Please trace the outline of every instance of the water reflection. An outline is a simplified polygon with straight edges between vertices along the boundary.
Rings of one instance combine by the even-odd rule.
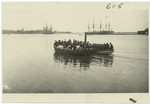
[[[54,53],[54,59],[55,63],[62,63],[66,66],[78,67],[82,68],[86,68],[86,70],[92,65],[102,67],[112,67],[113,63],[113,55],[107,56],[109,55],[100,55],[84,56],[76,56],[65,54],[58,53]]]
[[[113,55],[93,55],[95,56],[91,56],[93,57],[93,61],[92,62],[97,64],[98,65],[102,67],[112,67],[114,58]]]

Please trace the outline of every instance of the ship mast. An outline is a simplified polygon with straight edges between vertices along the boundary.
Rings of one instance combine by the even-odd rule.
[[[105,31],[107,31],[107,24],[106,22]]]
[[[93,31],[94,33],[95,24],[94,23],[94,19],[93,21]]]
[[[100,33],[102,30],[102,25],[100,20]]]
[[[47,24],[46,22],[46,31],[48,29]]]
[[[88,32],[90,31],[89,28],[90,29],[89,25],[89,21],[88,24]]]
[[[109,21],[108,27],[108,31],[110,31],[110,23]]]

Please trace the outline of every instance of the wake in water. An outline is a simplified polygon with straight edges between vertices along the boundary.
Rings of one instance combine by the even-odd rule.
[[[129,52],[115,51],[114,56],[116,61],[129,62],[133,62],[147,64],[148,62],[148,54],[146,53],[138,53],[134,52],[136,53],[132,52]]]

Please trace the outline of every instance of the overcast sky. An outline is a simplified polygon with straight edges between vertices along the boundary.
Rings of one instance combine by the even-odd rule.
[[[123,2],[111,3],[116,5],[116,7],[114,8],[107,9],[106,7],[109,3],[110,2],[104,3],[97,2],[93,3],[92,2],[76,3],[52,3],[48,2],[42,3],[41,2],[37,3],[33,3],[29,2],[27,3],[19,2],[21,3],[9,2],[3,2],[2,5],[2,29],[9,29],[17,30],[23,28],[26,30],[32,30],[43,29],[43,26],[47,25],[45,24],[47,23],[49,27],[50,24],[52,24],[54,30],[62,31],[83,32],[87,31],[88,21],[90,25],[91,24],[92,24],[94,18],[95,24],[99,24],[101,19],[104,28],[106,23],[110,22],[112,28],[115,32],[122,31],[120,32],[127,31],[135,31],[142,30],[148,28],[148,3],[125,3],[121,6],[120,10],[117,6]]]

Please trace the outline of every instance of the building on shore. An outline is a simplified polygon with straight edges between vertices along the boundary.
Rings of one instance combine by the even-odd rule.
[[[148,35],[149,33],[148,27],[147,29],[140,31],[138,31],[138,34]]]

